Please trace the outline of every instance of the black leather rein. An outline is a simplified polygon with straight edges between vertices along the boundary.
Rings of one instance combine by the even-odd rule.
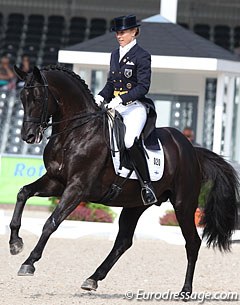
[[[97,117],[103,117],[104,114],[106,114],[107,110],[104,106],[100,110],[93,113],[84,113],[78,114],[70,118],[64,120],[52,122],[53,123],[49,123],[48,105],[49,93],[52,95],[57,104],[59,103],[54,94],[50,91],[47,80],[45,76],[42,72],[41,73],[40,71],[43,82],[43,84],[32,85],[28,85],[24,86],[24,89],[28,90],[29,89],[33,89],[38,87],[40,88],[44,88],[43,105],[42,111],[40,117],[34,117],[28,116],[24,114],[23,121],[25,122],[29,122],[37,124],[39,124],[40,131],[43,134],[46,129],[50,127],[58,125],[65,122],[75,121],[79,121],[76,125],[69,128],[67,128],[63,129],[63,130],[48,137],[48,139],[55,137],[62,134],[66,132],[69,132],[84,125],[93,119]]]
[[[40,72],[44,84],[32,85],[24,86],[24,89],[33,89],[39,87],[44,89],[43,106],[42,111],[40,117],[33,117],[24,115],[23,121],[32,123],[39,124],[40,131],[43,135],[46,129],[50,127],[56,126],[62,123],[67,122],[76,121],[76,124],[68,128],[65,128],[59,132],[55,133],[47,138],[50,139],[58,136],[64,133],[72,131],[86,124],[92,120],[98,118],[96,117],[101,117],[103,120],[103,129],[104,139],[107,146],[113,153],[120,151],[124,148],[124,143],[119,139],[117,139],[118,147],[119,150],[115,150],[114,146],[114,142],[115,141],[111,140],[113,147],[110,147],[106,138],[106,134],[107,126],[106,121],[108,116],[113,122],[113,128],[111,128],[110,136],[113,140],[113,134],[115,129],[115,135],[119,135],[120,129],[122,132],[126,132],[122,126],[124,125],[119,119],[115,120],[115,119],[106,108],[103,103],[99,110],[95,112],[77,114],[70,118],[58,121],[55,121],[51,123],[48,123],[49,119],[48,108],[48,104],[49,92],[52,96],[58,105],[59,103],[55,96],[50,90],[48,85],[47,80],[44,74]],[[124,136],[119,137],[123,139]]]

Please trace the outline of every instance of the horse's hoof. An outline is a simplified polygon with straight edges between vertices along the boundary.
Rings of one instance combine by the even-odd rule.
[[[98,287],[97,281],[94,280],[89,278],[90,279],[85,280],[82,285],[81,288],[85,290],[91,291],[92,290],[96,291]]]
[[[20,251],[21,253],[23,249],[23,245],[24,245],[22,240],[23,239],[19,238],[20,239],[13,243],[10,243],[10,252],[12,255],[16,255],[20,253]]]
[[[192,290],[191,289],[187,290],[189,289],[181,289],[183,290],[179,293],[178,298],[183,301],[185,302],[189,301],[192,293]]]
[[[34,266],[28,265],[22,265],[19,271],[18,272],[18,276],[33,276],[35,271],[35,270]]]

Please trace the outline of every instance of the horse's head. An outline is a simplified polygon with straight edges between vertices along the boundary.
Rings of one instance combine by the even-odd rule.
[[[27,73],[21,70],[15,66],[14,68],[17,75],[21,80],[25,81],[25,85],[20,94],[21,101],[23,105],[24,111],[24,116],[21,134],[23,140],[30,144],[39,143],[42,139],[44,130],[47,126],[47,124],[51,114],[52,114],[49,108],[49,92],[47,80],[44,74],[35,66],[32,73]]]

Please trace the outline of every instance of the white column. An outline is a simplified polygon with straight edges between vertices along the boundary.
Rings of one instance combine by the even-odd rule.
[[[198,82],[199,86],[198,93],[199,91],[198,96],[199,96],[198,103],[197,127],[196,134],[196,142],[201,144],[203,140],[204,119],[205,98],[206,82],[206,78],[202,76],[201,81]]]
[[[224,74],[220,74],[217,79],[217,84],[216,101],[215,110],[214,129],[213,149],[213,150],[215,153],[219,154],[221,153],[221,149],[222,129],[222,125],[223,111],[224,91],[224,80],[225,76]]]
[[[177,19],[177,10],[178,0],[160,0],[160,15],[172,22],[175,23],[176,23]]]
[[[90,68],[83,65],[78,64],[74,64],[73,67],[73,72],[74,72],[79,75],[80,75],[80,76],[86,83],[89,87],[90,89],[91,84],[92,70]]]
[[[233,117],[234,101],[235,77],[231,76],[229,79],[227,91],[226,112],[226,123],[224,137],[224,156],[225,156],[230,159],[232,159],[232,133],[233,121]]]
[[[234,160],[240,163],[240,79],[238,76],[237,83],[238,89],[238,93],[237,100],[238,104],[236,116],[236,126],[235,145],[234,152],[235,150]]]

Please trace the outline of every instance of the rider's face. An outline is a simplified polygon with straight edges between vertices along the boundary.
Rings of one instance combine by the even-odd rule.
[[[123,47],[125,46],[135,39],[135,37],[137,29],[135,28],[131,29],[130,29],[119,31],[116,32],[116,37],[118,41],[120,46]]]

